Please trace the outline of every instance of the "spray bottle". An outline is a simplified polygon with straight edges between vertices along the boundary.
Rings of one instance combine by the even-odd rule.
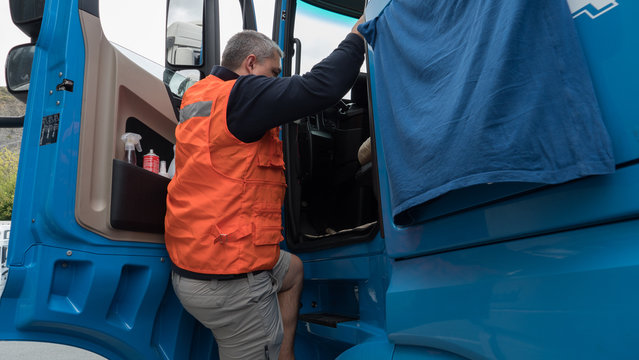
[[[130,164],[137,165],[135,150],[141,152],[142,150],[140,142],[141,138],[140,134],[132,133],[124,133],[121,138],[125,145],[125,153],[124,160]]]

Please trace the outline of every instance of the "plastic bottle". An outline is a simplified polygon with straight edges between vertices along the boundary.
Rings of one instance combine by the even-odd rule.
[[[170,163],[168,170],[168,177],[172,179],[175,173],[175,144],[173,147],[174,156]]]
[[[149,153],[145,154],[143,158],[143,168],[157,174],[159,171],[159,164],[160,160],[158,155],[154,153],[153,149],[150,149]]]
[[[169,176],[166,170],[166,162],[165,160],[161,160],[160,163],[159,175],[163,176],[168,178]]]
[[[140,134],[132,133],[124,133],[121,138],[125,145],[125,151],[124,160],[130,164],[137,165],[137,163],[135,151],[141,152],[142,150],[140,142],[141,138]]]

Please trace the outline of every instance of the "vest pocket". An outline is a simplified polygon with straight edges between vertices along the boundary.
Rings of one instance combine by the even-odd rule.
[[[253,220],[255,225],[254,245],[273,245],[278,244],[283,238],[281,233],[282,229],[281,222],[281,209],[279,204],[265,203],[256,202],[254,206],[254,216]]]
[[[242,226],[236,230],[229,233],[222,233],[217,225],[213,224],[210,230],[210,235],[212,236],[214,244],[220,243],[233,242],[241,239],[250,235],[254,233],[252,224],[248,224]]]
[[[258,166],[265,167],[269,167],[281,169],[285,169],[285,164],[283,159],[282,142],[273,135],[269,133],[270,138],[261,140],[258,146],[258,150],[257,157]]]
[[[283,237],[281,233],[282,229],[280,226],[278,229],[262,228],[264,229],[256,229],[257,233],[254,242],[255,245],[276,245],[280,243],[283,239]]]

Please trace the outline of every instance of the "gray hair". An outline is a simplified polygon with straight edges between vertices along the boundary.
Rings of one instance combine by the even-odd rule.
[[[221,65],[231,70],[235,70],[239,68],[246,57],[253,53],[256,57],[258,62],[264,59],[273,57],[277,54],[281,59],[283,56],[283,52],[276,43],[265,35],[256,31],[250,30],[245,30],[232,36],[229,40],[223,52],[222,57]]]

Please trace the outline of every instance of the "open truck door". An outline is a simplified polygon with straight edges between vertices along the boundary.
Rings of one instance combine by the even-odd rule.
[[[21,87],[15,87],[15,94],[28,96],[7,263],[8,277],[0,302],[0,337],[4,340],[46,341],[81,347],[111,359],[184,359],[217,358],[217,352],[211,334],[182,309],[169,284],[170,263],[163,242],[166,188],[169,179],[125,162],[122,134],[132,132],[141,135],[143,153],[138,153],[137,164],[142,164],[142,155],[151,149],[168,163],[172,158],[177,109],[184,90],[208,71],[219,58],[216,41],[208,40],[206,49],[201,39],[216,39],[214,26],[221,15],[217,1],[182,2],[172,1],[167,5],[192,10],[186,32],[176,29],[178,41],[166,46],[174,56],[165,67],[108,41],[102,29],[98,1],[10,1],[11,12],[15,24],[32,39],[34,45],[25,46],[22,52],[33,57],[29,81]],[[29,79],[17,73],[20,60],[7,63],[16,79]],[[235,3],[238,9],[251,1],[239,1]],[[202,25],[210,24],[210,34]],[[246,12],[252,14],[252,5]]]

